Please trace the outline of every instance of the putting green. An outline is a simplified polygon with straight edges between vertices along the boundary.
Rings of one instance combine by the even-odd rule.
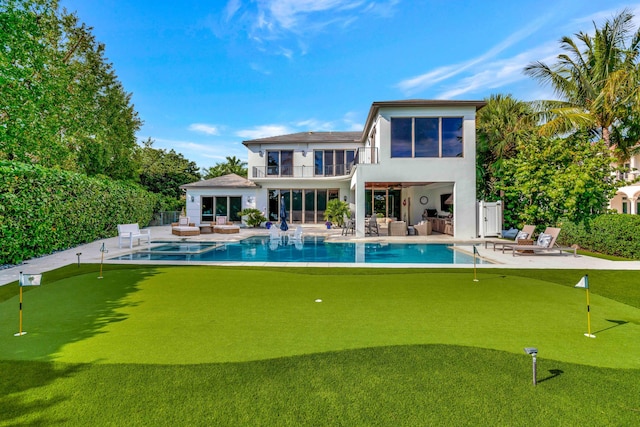
[[[94,272],[46,284],[24,294],[24,329],[29,333],[22,337],[13,337],[18,327],[18,296],[0,303],[0,360],[43,360],[73,363],[114,363],[191,364],[258,360],[347,349],[412,344],[452,344],[494,349],[521,354],[526,346],[538,346],[541,358],[612,368],[640,368],[640,320],[640,310],[591,293],[591,320],[596,339],[586,338],[587,322],[585,291],[525,277],[500,275],[485,271],[478,275],[480,282],[473,282],[470,275],[458,273],[439,273],[417,270],[403,274],[381,270],[365,273],[349,269],[329,270],[325,273],[312,269],[250,269],[246,270],[191,266],[187,267],[161,267],[106,271],[101,281]]]

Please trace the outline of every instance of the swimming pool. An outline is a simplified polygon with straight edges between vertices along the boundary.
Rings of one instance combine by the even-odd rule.
[[[302,242],[285,241],[279,242],[270,240],[268,236],[256,236],[236,242],[168,242],[164,244],[113,258],[111,260],[175,261],[222,262],[293,262],[316,263],[358,263],[425,264],[473,264],[473,256],[455,249],[455,245],[447,244],[431,244],[395,243],[325,242],[324,238],[319,236],[306,236]],[[477,259],[477,264],[487,264],[485,260]]]

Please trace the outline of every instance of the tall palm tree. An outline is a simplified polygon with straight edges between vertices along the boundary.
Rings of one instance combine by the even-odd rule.
[[[633,146],[637,144],[637,139],[624,137],[623,129],[640,116],[640,76],[638,61],[640,57],[640,29],[633,30],[633,15],[626,9],[608,21],[599,29],[594,22],[595,32],[593,36],[581,32],[575,35],[577,40],[564,36],[559,43],[564,52],[557,57],[558,61],[553,66],[540,62],[531,63],[525,68],[524,73],[550,85],[561,99],[557,101],[543,101],[539,103],[545,122],[541,128],[542,133],[548,135],[568,133],[580,129],[586,129],[603,139],[611,149],[617,149],[623,155]],[[612,138],[612,133],[616,134],[617,138]]]

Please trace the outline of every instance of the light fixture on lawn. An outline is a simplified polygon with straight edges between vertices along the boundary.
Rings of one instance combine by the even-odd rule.
[[[536,356],[537,358],[538,349],[533,347],[527,347],[523,349],[526,353],[532,356],[532,360],[533,380],[534,387],[537,383],[537,363]]]

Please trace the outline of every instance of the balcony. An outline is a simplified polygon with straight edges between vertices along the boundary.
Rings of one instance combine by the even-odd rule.
[[[251,168],[251,179],[272,178],[295,179],[300,178],[341,177],[349,175],[354,166],[353,162],[349,164],[333,165],[326,165],[321,171],[316,171],[315,166],[265,166],[263,167],[255,166]]]
[[[356,152],[354,160],[351,163],[326,165],[318,167],[312,165],[292,166],[253,166],[250,171],[250,179],[276,179],[321,178],[342,177],[350,175],[354,167],[358,164],[377,164],[379,161],[378,150],[374,147],[359,147]]]

